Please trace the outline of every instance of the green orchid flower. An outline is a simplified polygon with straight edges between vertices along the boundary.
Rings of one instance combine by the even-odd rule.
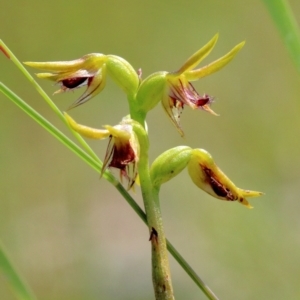
[[[215,163],[212,157],[206,150],[200,149],[193,149],[192,152],[191,158],[188,164],[188,171],[191,178],[196,185],[203,190],[214,197],[222,200],[229,201],[237,201],[247,207],[252,208],[246,198],[249,197],[257,197],[263,195],[263,193],[255,191],[245,190],[237,187],[220,169]]]
[[[134,186],[138,172],[138,166],[140,151],[140,146],[136,135],[133,129],[133,125],[134,121],[129,118],[123,118],[119,125],[112,126],[108,125],[102,126],[106,129],[97,129],[78,124],[67,114],[65,112],[65,118],[72,129],[82,135],[88,138],[101,140],[104,139],[109,138],[109,142],[105,157],[103,162],[103,166],[101,172],[101,176],[107,168],[115,168],[120,170],[120,177],[121,181],[125,178],[128,182],[128,190]]]
[[[39,69],[49,71],[49,73],[38,73],[37,77],[44,79],[49,79],[61,85],[59,90],[55,92],[55,94],[87,86],[85,92],[68,108],[70,109],[80,105],[86,102],[101,92],[105,87],[107,75],[108,75],[123,89],[126,94],[130,96],[135,94],[140,82],[137,72],[133,68],[127,61],[120,57],[113,55],[107,55],[96,53],[92,53],[84,56],[79,59],[68,61],[46,62],[25,62],[26,65]]]
[[[209,107],[213,101],[213,97],[206,94],[200,96],[193,86],[191,82],[209,75],[219,70],[232,60],[245,44],[245,42],[243,42],[234,47],[231,51],[219,59],[205,66],[198,69],[194,69],[212,50],[216,43],[218,38],[218,33],[203,47],[195,53],[185,62],[181,68],[175,72],[159,72],[151,75],[143,81],[139,88],[137,95],[137,101],[140,105],[140,111],[148,111],[155,107],[157,103],[161,101],[163,108],[182,136],[183,132],[180,126],[180,117],[185,104],[193,109],[201,109],[214,115],[218,115]]]

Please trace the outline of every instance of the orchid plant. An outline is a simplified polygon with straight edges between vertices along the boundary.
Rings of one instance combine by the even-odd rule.
[[[193,149],[187,146],[180,146],[167,150],[156,158],[154,162],[150,165],[148,153],[150,144],[146,121],[147,113],[152,110],[160,101],[166,114],[182,137],[184,133],[180,125],[180,119],[184,106],[206,111],[213,115],[217,115],[211,108],[214,98],[206,94],[200,96],[193,86],[191,82],[211,74],[221,69],[234,58],[244,45],[244,41],[237,45],[223,57],[203,67],[195,69],[200,62],[213,50],[219,35],[215,35],[207,44],[195,53],[175,72],[158,72],[142,79],[141,71],[137,71],[125,60],[119,56],[93,53],[71,61],[43,62],[25,62],[25,65],[46,71],[37,74],[37,78],[50,79],[61,86],[55,94],[85,87],[85,91],[68,109],[74,108],[92,99],[104,89],[107,77],[111,78],[125,93],[128,101],[129,113],[120,123],[113,126],[105,125],[103,129],[98,129],[79,124],[68,114],[64,112],[64,117],[66,122],[72,130],[86,138],[101,139],[109,138],[107,151],[100,171],[101,175],[105,174],[107,168],[113,168],[119,170],[121,181],[126,181],[125,185],[128,192],[138,183],[141,188],[152,251],[152,280],[156,299],[175,299],[171,279],[167,250],[167,241],[164,233],[160,205],[159,193],[161,185],[173,178],[186,168],[195,185],[215,198],[231,202],[238,202],[251,209],[251,206],[246,198],[259,196],[263,193],[238,188],[221,170],[207,151],[202,149]],[[210,299],[217,299],[211,294]]]

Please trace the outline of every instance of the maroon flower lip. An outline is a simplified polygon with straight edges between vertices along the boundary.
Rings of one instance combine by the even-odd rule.
[[[214,115],[218,115],[209,107],[213,102],[214,98],[206,94],[200,96],[196,90],[193,85],[184,78],[170,78],[168,81],[168,96],[163,99],[162,102],[163,107],[182,136],[183,136],[183,132],[180,126],[180,117],[183,111],[185,104],[193,109],[201,109],[206,111]]]
[[[206,94],[202,96],[200,96],[194,87],[189,81],[188,83],[184,85],[182,81],[183,80],[178,79],[179,84],[175,85],[176,84],[171,85],[170,93],[169,97],[174,101],[180,101],[183,105],[187,105],[195,109],[196,108],[200,108],[208,104],[212,103],[213,98]]]
[[[120,174],[121,182],[124,177],[128,182],[128,190],[132,188],[135,182],[138,173],[137,162],[138,160],[136,152],[131,145],[130,141],[126,142],[117,142],[113,136],[110,136],[109,144],[108,145],[106,155],[103,164],[101,175],[102,175],[106,168],[115,168],[120,170]]]
[[[77,88],[82,86],[88,78],[89,77],[74,77],[76,78],[71,78],[62,80],[61,82],[63,86],[64,87],[68,89],[72,89]]]
[[[109,138],[108,146],[106,152],[101,171],[100,176],[102,176],[107,168],[114,168],[119,170],[121,182],[126,178],[128,191],[134,186],[138,173],[138,167],[140,151],[140,146],[137,135],[134,131],[134,125],[139,124],[128,117],[123,118],[121,122],[114,126],[107,125],[103,126],[106,129],[97,129],[78,124],[66,113],[64,113],[67,122],[73,130],[86,137],[99,140]]]

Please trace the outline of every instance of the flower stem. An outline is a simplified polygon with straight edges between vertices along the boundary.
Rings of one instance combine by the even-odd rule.
[[[139,173],[142,192],[147,219],[152,249],[152,277],[156,300],[169,300],[174,299],[168,258],[167,251],[166,240],[164,232],[158,196],[154,191],[149,174],[148,157],[143,157],[139,163]]]
[[[145,129],[141,130],[139,127],[134,127],[136,133],[139,139],[140,149],[140,155],[138,169],[140,182],[148,226],[152,251],[152,278],[155,295],[156,300],[175,300],[171,280],[171,276],[168,257],[167,247],[167,243],[164,231],[160,206],[159,201],[158,190],[154,188],[150,177],[149,160],[148,150],[149,146],[148,134]],[[132,119],[136,120],[143,126],[145,126],[144,117],[133,109],[131,109],[130,114]]]

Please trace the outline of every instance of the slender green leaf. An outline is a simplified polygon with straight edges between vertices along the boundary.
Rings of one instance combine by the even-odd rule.
[[[263,0],[271,15],[287,48],[294,63],[294,64],[300,74],[300,33],[299,26],[294,15],[292,10],[287,0]]]
[[[10,285],[17,298],[17,299],[24,300],[36,300],[36,298],[29,287],[25,282],[11,262],[11,260],[8,255],[7,252],[1,242],[0,243],[0,268],[5,278]]]

